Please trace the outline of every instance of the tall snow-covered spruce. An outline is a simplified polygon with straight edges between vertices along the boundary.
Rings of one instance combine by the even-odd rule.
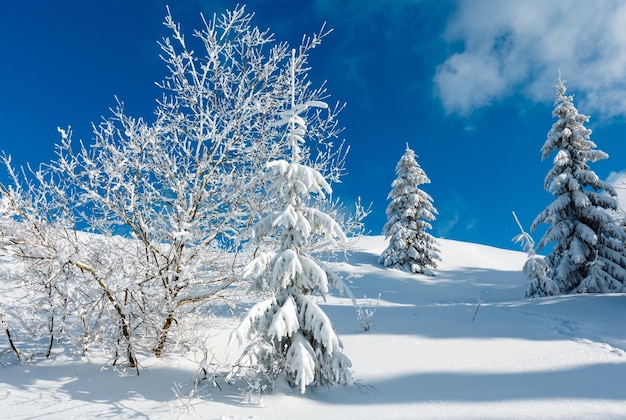
[[[566,96],[564,81],[559,78],[553,115],[557,120],[553,125],[542,148],[542,159],[546,158],[555,150],[554,165],[545,178],[544,186],[556,199],[535,218],[531,230],[543,223],[550,224],[538,245],[538,249],[555,242],[554,248],[544,259],[549,268],[548,276],[556,283],[562,293],[600,293],[624,291],[626,281],[626,255],[625,248],[626,234],[611,214],[618,209],[615,189],[608,183],[601,180],[590,168],[588,163],[608,158],[607,154],[597,149],[595,143],[590,140],[591,131],[583,126],[590,118],[577,112],[571,96]]]
[[[438,246],[434,237],[428,233],[426,229],[432,229],[430,222],[435,220],[436,210],[433,205],[433,200],[430,195],[420,189],[420,185],[431,182],[417,162],[415,153],[407,145],[406,150],[396,167],[397,178],[392,182],[392,189],[387,197],[392,200],[386,210],[388,220],[383,229],[384,233],[390,240],[389,245],[380,256],[379,262],[388,267],[393,267],[415,273],[434,275],[433,269],[437,269],[436,260],[440,260]]]
[[[253,290],[268,293],[272,296],[254,305],[238,327],[231,335],[231,341],[236,338],[242,343],[250,341],[234,369],[234,373],[245,376],[256,390],[264,392],[271,390],[277,378],[283,375],[290,385],[296,387],[304,394],[308,386],[352,385],[351,362],[342,352],[342,343],[336,334],[329,318],[317,304],[314,294],[325,296],[331,286],[349,293],[341,278],[332,272],[326,265],[307,253],[319,241],[346,242],[345,235],[336,220],[320,210],[306,205],[312,194],[320,196],[331,192],[331,188],[319,171],[301,163],[300,144],[305,142],[307,123],[303,114],[310,108],[326,108],[326,103],[312,100],[301,104],[295,104],[295,75],[292,71],[292,106],[281,113],[277,124],[287,126],[285,139],[291,150],[291,160],[277,160],[269,162],[264,176],[269,193],[279,198],[281,207],[261,218],[250,230],[250,243],[259,244],[262,238],[273,237],[278,245],[277,251],[261,252],[245,267],[244,278],[252,280]],[[295,54],[292,54],[292,70],[295,65]]]

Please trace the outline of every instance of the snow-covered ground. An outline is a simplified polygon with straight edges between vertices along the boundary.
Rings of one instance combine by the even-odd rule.
[[[144,360],[139,376],[102,368],[102,362],[71,359],[59,353],[53,359],[29,364],[0,366],[0,418],[13,419],[127,418],[278,419],[319,419],[554,418],[626,418],[626,295],[575,295],[527,300],[523,299],[526,280],[520,272],[526,254],[449,240],[440,240],[442,261],[435,278],[382,268],[376,260],[386,245],[382,237],[363,237],[357,243],[355,253],[337,270],[351,275],[351,288],[360,303],[376,306],[379,293],[381,297],[369,331],[364,331],[357,320],[355,310],[347,298],[331,296],[323,307],[335,324],[346,354],[352,361],[358,387],[310,390],[304,395],[279,383],[273,394],[243,399],[243,384],[229,385],[219,376],[218,387],[201,389],[201,398],[186,398],[199,363],[189,359]],[[216,318],[209,343],[219,362],[225,364],[237,358],[239,348],[226,355],[226,342],[236,320]],[[0,336],[0,350],[8,347],[5,336]]]

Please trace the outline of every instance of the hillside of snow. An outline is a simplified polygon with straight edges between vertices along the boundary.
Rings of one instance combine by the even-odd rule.
[[[361,237],[356,244],[354,253],[336,269],[347,277],[353,293],[364,309],[374,310],[369,331],[364,331],[357,319],[355,308],[347,297],[332,295],[323,305],[344,344],[344,353],[352,360],[357,386],[349,388],[309,389],[305,395],[280,383],[271,395],[244,395],[245,383],[227,384],[223,377],[227,365],[239,356],[239,347],[226,354],[226,340],[238,321],[229,317],[211,319],[207,342],[213,353],[207,365],[219,373],[216,387],[203,384],[198,397],[188,397],[202,355],[144,361],[139,376],[102,367],[98,360],[74,359],[58,353],[49,360],[0,366],[0,417],[12,419],[126,418],[199,419],[427,419],[484,418],[601,419],[624,418],[626,411],[626,295],[573,295],[527,300],[522,298],[527,281],[520,271],[527,254],[450,240],[439,240],[442,260],[434,277],[406,273],[377,265],[377,258],[387,245],[382,237]],[[9,347],[5,335],[0,335],[0,352]]]

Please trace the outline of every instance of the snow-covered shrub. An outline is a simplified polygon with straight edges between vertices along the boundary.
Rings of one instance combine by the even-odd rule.
[[[513,215],[520,229],[521,233],[514,237],[513,241],[520,244],[525,252],[528,254],[528,258],[523,267],[522,271],[530,281],[525,290],[525,297],[528,298],[550,296],[554,296],[559,294],[559,290],[557,286],[548,275],[549,268],[543,258],[537,255],[535,249],[535,242],[531,235],[525,232],[514,211]]]
[[[379,258],[379,262],[388,267],[393,267],[415,273],[434,275],[433,269],[437,267],[436,260],[440,260],[438,246],[434,237],[426,231],[433,228],[429,222],[434,221],[437,212],[432,203],[432,197],[420,189],[420,185],[431,182],[417,162],[415,153],[407,145],[406,150],[396,167],[397,178],[392,182],[392,189],[387,197],[391,200],[386,211],[388,220],[384,227],[383,231],[390,242]]]
[[[357,319],[360,325],[364,331],[369,331],[373,323],[373,317],[379,306],[381,294],[379,293],[376,305],[373,305],[371,301],[365,295],[364,297],[367,301],[367,305],[360,305],[356,307],[357,315]]]
[[[588,163],[608,158],[607,154],[597,149],[595,143],[589,139],[592,131],[583,126],[590,118],[579,113],[573,104],[573,97],[565,95],[566,89],[563,80],[559,79],[553,116],[558,119],[553,125],[542,148],[542,158],[546,158],[555,151],[554,165],[545,178],[545,187],[556,199],[538,215],[532,225],[531,231],[544,222],[550,225],[538,245],[537,250],[554,242],[554,247],[544,260],[549,269],[547,274],[564,293],[574,292],[601,293],[621,291],[626,283],[626,253],[625,249],[626,233],[614,220],[612,213],[618,209],[615,189],[608,183],[601,180],[590,168]]]

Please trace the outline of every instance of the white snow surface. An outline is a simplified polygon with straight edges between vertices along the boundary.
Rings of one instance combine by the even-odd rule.
[[[344,345],[344,353],[352,360],[356,385],[351,388],[343,387],[308,389],[304,395],[280,381],[272,394],[243,398],[244,383],[227,384],[221,374],[216,381],[222,389],[205,387],[198,397],[186,398],[203,355],[144,360],[138,376],[130,371],[125,374],[103,366],[103,361],[71,358],[59,351],[50,360],[0,366],[0,418],[11,419],[131,418],[136,419],[383,419],[530,419],[603,419],[626,418],[626,294],[572,295],[527,300],[523,298],[527,280],[521,272],[527,254],[439,238],[441,260],[435,277],[407,273],[377,265],[377,259],[387,245],[383,237],[361,237],[348,261],[335,268],[344,275],[352,274],[349,284],[359,304],[375,306],[380,292],[381,297],[369,331],[362,330],[349,298],[331,294],[323,306]],[[225,365],[237,359],[240,347],[225,353],[229,334],[239,323],[235,318],[213,318],[209,343],[218,363]],[[0,337],[0,349],[9,348],[4,333]]]

